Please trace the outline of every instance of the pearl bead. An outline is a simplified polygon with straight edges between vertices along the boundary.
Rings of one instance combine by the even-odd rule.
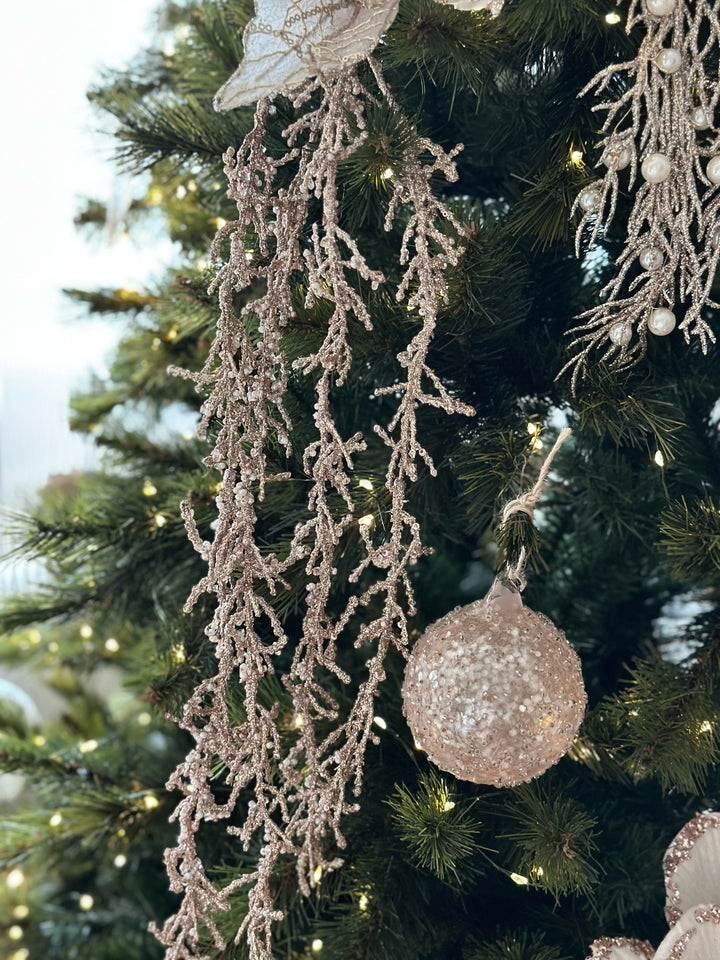
[[[671,48],[665,48],[659,52],[655,60],[656,65],[661,72],[668,74],[674,74],[682,67],[682,55],[677,49]]]
[[[706,175],[711,182],[716,184],[720,183],[720,155],[713,157],[709,160],[706,169]]]
[[[646,246],[641,249],[638,258],[640,265],[644,270],[651,271],[659,269],[662,265],[664,261],[663,253],[661,249],[655,246]]]
[[[603,155],[603,161],[608,168],[615,170],[620,170],[625,168],[630,164],[632,157],[632,152],[629,146],[625,145],[616,145],[610,144]]]
[[[720,224],[717,224],[713,229],[710,235],[710,244],[713,246],[717,246],[720,242]]]
[[[648,322],[648,329],[654,334],[658,336],[666,336],[675,328],[676,322],[676,318],[674,313],[670,309],[660,307],[652,310]]]
[[[672,13],[676,5],[676,0],[645,0],[645,5],[648,12],[649,13],[656,16],[664,16]]]
[[[586,213],[590,213],[598,211],[602,202],[602,197],[599,191],[593,187],[588,187],[581,191],[578,202],[581,209]]]
[[[609,338],[614,344],[622,346],[627,344],[630,340],[632,336],[632,331],[631,326],[620,321],[618,321],[611,326],[608,332]]]
[[[690,114],[690,118],[693,125],[696,129],[701,130],[709,128],[712,124],[712,121],[704,107],[700,106],[693,108]]]
[[[662,182],[667,179],[670,174],[671,168],[670,162],[665,155],[658,153],[649,154],[649,155],[642,161],[641,170],[642,175],[647,182],[656,184]]]

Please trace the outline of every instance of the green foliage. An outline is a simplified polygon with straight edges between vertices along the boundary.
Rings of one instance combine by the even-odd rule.
[[[720,510],[711,496],[707,494],[689,506],[685,498],[670,501],[660,517],[659,529],[662,536],[658,546],[667,558],[673,577],[683,582],[718,584],[720,571]]]
[[[563,794],[551,775],[545,777],[541,784],[537,781],[514,788],[513,795],[507,806],[507,812],[519,826],[508,837],[517,842],[518,856],[515,871],[534,885],[558,898],[571,892],[587,894],[598,882],[599,875],[596,857],[598,849],[595,839],[597,820],[573,798]]]
[[[502,934],[498,933],[498,939],[491,941],[475,942],[463,953],[463,960],[568,960],[567,955],[563,953],[556,947],[546,944],[544,936],[537,932],[531,934],[526,931],[515,931]]]
[[[450,791],[445,781],[434,772],[419,775],[418,789],[414,792],[404,785],[396,785],[394,795],[387,801],[394,813],[395,824],[404,842],[411,848],[414,860],[422,867],[429,870],[442,880],[452,879],[457,883],[461,882],[460,870],[468,877],[468,864],[464,863],[480,849],[477,840],[481,825],[473,813],[473,804],[461,800]]]

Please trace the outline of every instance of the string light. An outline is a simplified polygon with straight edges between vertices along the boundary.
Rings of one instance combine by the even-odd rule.
[[[120,868],[124,867],[127,862],[127,857],[123,854],[119,854],[114,857],[113,863],[115,867]]]
[[[8,936],[10,940],[17,941],[22,939],[24,934],[22,927],[16,924],[11,926],[8,930]]]
[[[147,497],[151,497],[156,495],[158,491],[156,487],[152,481],[148,478],[146,478],[143,483],[142,490],[143,495]]]
[[[446,799],[443,804],[442,808],[443,812],[448,812],[455,808],[455,802],[448,799]]]
[[[184,647],[182,644],[176,644],[171,647],[171,653],[175,661],[179,663],[185,662],[186,658],[186,655]]]
[[[712,732],[713,726],[711,722],[706,720],[700,724],[699,728],[699,732],[703,733],[707,733]]]
[[[358,486],[363,489],[370,491],[372,491],[374,488],[372,481],[368,479],[363,478],[358,481]]]
[[[654,461],[657,466],[661,468],[665,466],[665,459],[661,450],[657,450],[654,456]]]
[[[515,873],[511,873],[510,877],[515,884],[523,886],[529,884],[529,879],[522,875]]]
[[[580,165],[583,161],[583,151],[579,149],[573,149],[570,154],[570,159],[572,163],[576,165]]]
[[[368,905],[369,901],[367,895],[363,893],[360,897],[358,903],[359,910],[364,913],[368,909]]]
[[[605,15],[605,21],[611,25],[615,25],[621,22],[621,16],[616,12],[611,12]]]
[[[10,955],[9,960],[29,960],[29,950],[26,948],[22,948],[15,951]]]
[[[177,188],[175,192],[178,199],[183,200],[187,195],[187,188],[181,184]]]
[[[374,525],[374,517],[372,514],[368,514],[358,519],[358,525],[366,527],[370,527]]]
[[[387,180],[391,179],[394,175],[394,171],[391,167],[387,167],[383,172],[381,176],[383,180]]]
[[[527,430],[530,435],[535,435],[539,432],[539,427],[536,423],[532,422],[527,422]]]
[[[320,952],[323,948],[323,940],[317,938],[312,941],[311,948],[313,952]]]
[[[89,911],[93,907],[94,903],[94,899],[91,894],[85,893],[80,896],[78,903],[81,910],[85,911]]]
[[[146,794],[143,799],[144,806],[148,810],[153,810],[159,806],[159,800],[155,795],[151,794]]]
[[[221,217],[217,217],[212,221],[218,230],[225,226],[228,222],[225,218]]]
[[[313,874],[313,880],[315,884],[319,884],[322,878],[323,871],[321,865],[318,865],[315,870]]]
[[[49,819],[49,825],[53,827],[57,827],[61,825],[63,821],[63,817],[59,812],[55,812]]]
[[[298,729],[302,728],[304,722],[302,714],[296,714],[294,718],[294,728]]]
[[[387,730],[387,722],[380,716],[373,716],[373,723],[378,727],[383,730]]]
[[[20,868],[13,868],[8,875],[6,879],[6,886],[10,889],[18,889],[25,881],[25,876],[23,872]]]
[[[143,711],[137,716],[137,721],[140,726],[149,726],[151,722],[152,718],[150,713]]]
[[[116,638],[111,637],[106,640],[104,645],[106,650],[111,653],[115,653],[119,651],[120,645]]]
[[[27,918],[29,914],[29,907],[24,904],[19,904],[13,908],[12,914],[15,919],[22,920]]]
[[[154,520],[155,524],[158,528],[162,528],[167,523],[167,519],[162,513],[158,513],[154,515]]]
[[[79,631],[81,638],[86,639],[90,639],[93,635],[93,629],[91,625],[87,624],[83,624]]]
[[[44,746],[46,743],[46,738],[40,734],[36,734],[32,737],[32,741],[35,746],[40,747]]]
[[[96,750],[99,745],[97,740],[93,739],[89,739],[80,743],[78,748],[80,752],[84,754],[92,752]]]

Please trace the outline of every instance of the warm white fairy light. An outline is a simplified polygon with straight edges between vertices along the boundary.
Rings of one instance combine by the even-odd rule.
[[[372,491],[374,488],[372,481],[365,478],[361,478],[358,482],[357,486],[368,491]]]
[[[615,25],[621,22],[621,17],[618,13],[613,11],[605,15],[605,21],[611,25]]]
[[[13,918],[20,920],[26,919],[29,915],[30,912],[29,907],[25,904],[18,904],[13,908],[12,913]]]
[[[387,180],[391,179],[394,175],[394,171],[391,167],[387,167],[382,173],[381,176],[383,180]]]
[[[86,639],[90,639],[93,635],[93,629],[91,625],[87,624],[83,624],[79,631],[81,638]]]
[[[320,952],[323,948],[323,940],[317,938],[312,941],[311,948],[313,952]]]
[[[155,524],[159,529],[166,525],[167,519],[163,514],[159,513],[154,515],[154,520]]]
[[[159,805],[159,800],[155,795],[151,794],[146,794],[143,799],[143,804],[147,810],[151,810],[156,809]]]
[[[61,813],[55,811],[49,819],[49,825],[52,827],[56,827],[60,826],[63,822],[63,817]]]
[[[368,897],[364,892],[359,898],[358,903],[358,907],[361,912],[367,911],[369,902]]]
[[[25,883],[25,876],[23,872],[20,868],[15,868],[9,872],[6,879],[6,885],[8,889],[17,889]]]
[[[21,948],[14,951],[9,955],[9,960],[29,960],[30,954],[28,948]]]
[[[120,648],[120,644],[116,638],[110,637],[105,642],[104,646],[106,650],[110,653],[114,653],[118,652]]]
[[[510,876],[514,883],[518,885],[524,886],[529,884],[529,878],[519,874],[515,873],[511,873]]]
[[[78,904],[81,910],[85,911],[89,911],[93,907],[94,903],[94,899],[92,895],[86,893],[79,896]]]
[[[32,737],[32,741],[35,746],[40,747],[44,746],[47,742],[45,737],[40,734],[36,734]]]
[[[316,885],[320,883],[323,873],[322,865],[318,865],[315,869],[313,875],[313,880]]]
[[[373,723],[378,727],[383,730],[387,730],[387,723],[383,717],[377,715],[373,717]]]
[[[97,739],[88,739],[88,740],[81,742],[78,747],[79,751],[84,754],[92,752],[98,749],[99,745]]]
[[[144,711],[137,715],[137,721],[139,725],[144,727],[151,725],[152,718],[151,714],[145,711]]]
[[[578,165],[583,161],[584,154],[582,150],[578,149],[573,149],[570,154],[570,159],[573,164]]]
[[[358,525],[365,527],[370,527],[374,525],[375,519],[372,514],[368,514],[363,516],[358,519]]]
[[[10,927],[7,932],[8,938],[14,941],[18,941],[22,939],[24,934],[23,928],[19,925],[15,924]]]
[[[115,867],[120,868],[124,867],[127,863],[127,858],[125,854],[118,854],[113,858],[113,863]]]
[[[154,484],[150,479],[145,479],[143,483],[142,490],[143,495],[147,497],[151,497],[156,495],[158,491],[156,486]]]
[[[661,450],[657,450],[654,456],[654,461],[657,466],[661,468],[665,466],[665,459]]]

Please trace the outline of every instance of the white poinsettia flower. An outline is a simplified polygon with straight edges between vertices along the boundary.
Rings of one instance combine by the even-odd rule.
[[[658,948],[653,960],[717,960],[720,955],[720,905],[712,904],[700,904],[689,909],[678,919]]]
[[[593,942],[590,946],[591,953],[587,960],[652,960],[654,950],[648,941],[620,937],[618,938],[602,938]]]
[[[720,825],[720,813],[708,812],[699,814],[686,824],[673,840],[663,858],[663,868],[667,896],[665,910],[668,921],[672,926],[685,912],[697,904],[710,903],[720,903]]]
[[[320,2],[316,0],[256,0],[255,16],[246,26],[243,37],[244,57],[237,70],[215,95],[214,104],[216,110],[223,111],[254,103],[261,98],[292,91],[308,78],[324,75],[330,76],[339,74],[370,54],[397,13],[398,0],[343,0]]]

